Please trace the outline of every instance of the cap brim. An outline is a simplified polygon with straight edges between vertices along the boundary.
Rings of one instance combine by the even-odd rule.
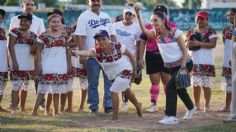
[[[96,35],[95,34],[94,39],[97,39],[99,37],[108,37],[105,35],[98,34],[100,35]]]
[[[206,19],[207,19],[209,18],[203,15],[198,15],[195,17],[200,17]]]
[[[129,12],[134,15],[135,15],[135,12],[133,10],[125,9],[124,12],[124,14],[128,12]]]
[[[32,19],[31,19],[26,16],[21,16],[17,17],[20,19],[24,18],[30,21],[32,21]]]

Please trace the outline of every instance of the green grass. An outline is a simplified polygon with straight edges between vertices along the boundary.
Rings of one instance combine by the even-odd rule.
[[[100,109],[99,113],[95,116],[88,113],[87,105],[85,105],[85,113],[79,113],[67,114],[63,116],[53,117],[44,117],[42,111],[38,111],[38,116],[34,117],[18,112],[17,116],[12,116],[9,114],[4,113],[0,113],[0,132],[20,132],[51,131],[55,131],[72,132],[76,131],[91,132],[122,132],[145,131],[150,131],[148,130],[156,131],[160,130],[152,129],[139,129],[135,126],[143,125],[136,123],[133,119],[131,123],[127,120],[126,116],[135,116],[135,112],[134,107],[130,104],[130,110],[126,112],[121,112],[120,116],[121,118],[118,123],[126,122],[124,126],[117,126],[116,123],[111,123],[110,119],[110,115],[103,114],[102,103],[100,103]],[[232,132],[236,131],[236,123],[226,124],[219,122],[214,124],[207,124],[200,126],[195,127],[194,126],[172,127],[168,127],[164,130],[160,129],[163,131],[178,131],[201,132],[211,131],[216,132],[228,132]],[[224,104],[224,94],[219,88],[221,80],[220,74],[221,72],[221,65],[222,58],[218,57],[216,59],[216,68],[217,74],[213,84],[212,93],[212,99],[211,103],[214,108],[220,109]],[[143,110],[150,105],[149,89],[150,85],[149,79],[147,75],[145,75],[145,71],[143,71],[143,80],[141,85],[133,85],[132,88],[136,95],[139,101],[141,101],[143,105]],[[29,114],[31,112],[34,105],[34,102],[36,97],[34,88],[28,92],[26,107]],[[10,103],[11,86],[8,83],[2,105],[5,109]],[[80,91],[75,89],[73,98],[74,112],[78,109],[80,98]],[[163,110],[165,105],[165,97],[162,88],[161,91],[158,102],[158,107]],[[99,86],[100,102],[102,102],[103,89],[102,91],[103,82],[101,77]],[[180,100],[178,104],[178,109],[184,110],[185,108],[182,102]],[[192,98],[192,89],[189,89],[189,92]],[[135,124],[130,127],[129,128],[129,123]],[[160,111],[160,115],[163,116],[163,111]],[[203,94],[201,100],[203,107]],[[108,121],[104,123],[100,122],[108,120]],[[149,119],[144,116],[146,121]],[[159,117],[155,120],[161,119]],[[111,124],[110,126],[105,124]],[[166,127],[165,125],[160,127]]]

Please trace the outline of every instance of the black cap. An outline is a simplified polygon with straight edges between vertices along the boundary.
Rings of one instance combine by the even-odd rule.
[[[1,9],[0,8],[0,13],[4,18],[5,14],[5,10]]]
[[[158,12],[156,11],[163,12],[167,15],[168,15],[168,10],[166,6],[164,5],[156,5],[153,12]]]
[[[47,17],[48,17],[53,14],[56,14],[60,16],[63,16],[63,12],[58,9],[54,8],[56,9],[54,9],[51,11],[47,13]]]
[[[105,30],[97,30],[99,31],[95,34],[94,38],[97,39],[99,37],[105,37],[105,36],[109,37],[109,35],[107,31]]]
[[[22,13],[19,17],[18,15],[18,19],[26,18],[27,19],[32,22],[32,18],[33,19],[31,14],[29,13]]]

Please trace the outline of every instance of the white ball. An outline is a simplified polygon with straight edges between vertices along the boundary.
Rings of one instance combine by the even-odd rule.
[[[140,2],[136,2],[135,5],[138,9],[142,9],[143,8],[143,4]]]

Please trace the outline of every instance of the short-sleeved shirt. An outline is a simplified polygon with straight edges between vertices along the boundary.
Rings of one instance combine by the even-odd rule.
[[[113,49],[112,53],[105,53],[98,47],[92,48],[96,55],[96,59],[103,69],[106,75],[107,75],[109,80],[114,80],[122,71],[127,70],[131,71],[133,69],[131,63],[129,59],[126,55],[122,54],[124,53],[126,49],[125,46],[119,43],[112,43],[112,49]]]
[[[45,31],[45,27],[44,24],[43,19],[40,18],[34,15],[33,16],[32,23],[30,27],[29,31],[34,32],[37,36],[41,34],[41,33]],[[20,26],[20,19],[18,19],[18,17],[19,15],[12,17],[10,22],[9,31],[10,31],[15,28],[19,28]]]
[[[141,30],[137,24],[136,23],[132,23],[132,24],[128,26],[124,25],[122,21],[118,22],[115,22],[113,26],[116,32],[118,42],[119,42],[124,45],[125,45],[127,49],[131,52],[131,53],[136,59],[137,54],[136,41],[140,41]]]
[[[100,11],[99,15],[96,14],[90,10],[86,10],[88,11],[83,12],[78,19],[77,25],[75,33],[75,35],[84,36],[86,36],[86,40],[84,49],[87,50],[88,50],[94,47],[95,41],[94,37],[96,32],[99,30],[106,30],[109,34],[110,35],[115,35],[115,32],[113,28],[112,27],[112,23],[111,19],[109,15],[101,11]]]

